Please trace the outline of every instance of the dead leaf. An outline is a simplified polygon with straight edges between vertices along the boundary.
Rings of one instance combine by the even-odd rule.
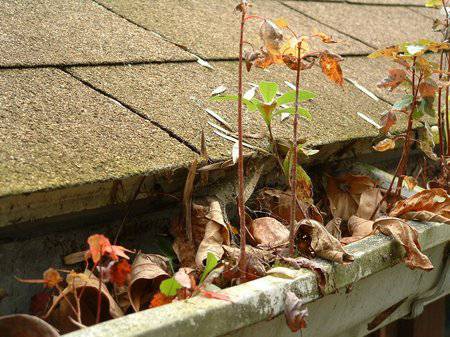
[[[305,319],[308,315],[308,309],[303,307],[303,303],[292,291],[288,291],[286,294],[284,314],[285,314],[286,321],[288,326],[292,332],[296,332],[306,327],[306,323]]]
[[[402,82],[406,80],[406,72],[402,69],[390,69],[388,72],[388,77],[387,77],[377,84],[378,87],[382,88],[386,88],[390,91],[392,91],[399,86]]]
[[[433,270],[433,265],[426,255],[421,252],[421,248],[418,239],[418,234],[416,230],[403,220],[391,217],[377,219],[374,223],[374,233],[380,232],[385,235],[392,237],[404,247],[406,251],[405,264],[411,269],[419,268],[428,271]]]
[[[254,278],[264,276],[266,272],[267,267],[269,267],[270,262],[274,261],[274,256],[271,252],[257,248],[248,245],[246,246],[247,266],[247,272],[255,277]],[[240,249],[237,247],[233,247],[224,245],[223,247],[225,251],[228,256],[236,265],[239,260],[240,254]]]
[[[159,285],[161,281],[169,277],[169,274],[167,264],[167,258],[156,254],[141,254],[143,253],[137,255],[132,265],[130,286],[129,284],[128,293],[132,307],[136,312],[142,309],[145,304],[149,301],[152,295],[152,292],[159,291]]]
[[[46,287],[51,288],[56,287],[59,283],[63,281],[58,271],[53,268],[48,268],[43,274],[43,279],[24,279],[16,277],[15,277],[17,281],[24,283],[41,283],[45,285]]]
[[[275,23],[270,20],[265,19],[259,30],[260,37],[263,43],[265,48],[272,54],[278,54],[283,43],[283,32]]]
[[[434,99],[437,89],[437,85],[434,81],[430,80],[429,80],[425,82],[421,82],[418,87],[419,92],[422,98],[432,98]]]
[[[350,237],[345,237],[340,240],[341,243],[348,244],[360,240],[365,237],[369,235],[373,232],[373,226],[374,222],[373,221],[362,218],[356,216],[352,216],[348,221],[348,228],[351,235]]]
[[[379,152],[382,152],[390,150],[395,148],[396,142],[395,144],[395,140],[388,138],[385,139],[379,142],[374,146],[373,145],[373,149]]]
[[[394,111],[384,111],[386,112],[382,113],[380,120],[381,125],[380,132],[384,134],[388,132],[392,126],[396,124],[397,119],[396,115]]]
[[[328,44],[333,43],[337,43],[331,36],[317,30],[318,29],[313,28],[313,37],[317,37],[324,43]]]
[[[349,174],[345,174],[338,177],[327,176],[326,191],[330,206],[330,210],[334,218],[335,217],[341,218],[346,221],[353,215],[357,213],[360,203],[361,195],[368,190],[371,190],[375,188],[375,183],[368,177]]]
[[[158,293],[155,293],[150,303],[150,306],[148,307],[153,308],[158,307],[163,305],[168,304],[172,302],[174,298],[173,296],[167,296],[160,292],[156,292]]]
[[[24,314],[15,314],[0,317],[0,330],[2,333],[2,337],[56,337],[61,336],[56,329],[46,322],[38,317]]]
[[[249,228],[250,232],[257,244],[270,245],[276,245],[287,242],[289,239],[289,230],[282,223],[275,219],[270,217],[261,217],[253,220]]]
[[[359,217],[364,219],[371,220],[372,215],[375,211],[378,208],[377,212],[375,213],[374,218],[377,218],[381,212],[385,212],[386,204],[384,201],[379,208],[378,206],[381,201],[383,197],[380,188],[368,188],[361,193],[359,200],[359,205],[356,214]]]
[[[308,236],[310,240],[310,245],[315,254],[320,257],[324,259],[340,263],[350,262],[354,260],[353,256],[345,252],[340,242],[329,233],[322,224],[314,220],[303,219],[305,220],[300,221],[298,230],[302,233]]]
[[[389,215],[395,217],[402,217],[409,212],[413,212],[428,211],[441,216],[445,217],[446,219],[450,219],[450,199],[448,195],[444,189],[436,188],[432,188],[434,189],[425,190],[415,194],[407,199],[397,202],[392,209]]]
[[[340,240],[342,236],[341,226],[342,222],[342,219],[340,218],[333,218],[333,219],[329,221],[325,227],[330,234],[337,239]]]
[[[263,211],[269,212],[270,216],[275,218],[282,223],[289,224],[291,204],[292,197],[290,191],[282,191],[277,189],[267,188],[262,188],[259,192],[256,198],[259,205],[260,210]],[[316,207],[311,204],[306,204],[305,208],[307,212],[307,216],[320,222],[322,221],[322,216]],[[296,215],[296,221],[299,221],[305,218],[302,210],[299,204],[297,204]]]
[[[342,70],[339,63],[341,61],[336,57],[327,52],[324,52],[320,58],[320,63],[322,70],[322,71],[329,79],[337,84],[342,86],[344,81],[343,76]]]
[[[206,198],[203,205],[195,203],[193,206],[193,227],[201,229],[204,229],[204,235],[198,247],[195,260],[197,267],[203,268],[203,262],[206,260],[208,252],[212,253],[219,261],[223,254],[222,244],[230,245],[230,236],[227,225],[225,224],[220,203],[216,198]]]
[[[283,18],[277,18],[273,20],[273,24],[274,22],[278,27],[283,28],[287,28],[288,26],[288,22]]]
[[[401,215],[402,218],[408,220],[413,220],[425,222],[434,222],[450,224],[450,219],[447,218],[441,215],[438,215],[432,212],[428,211],[420,211],[416,212],[412,211]]]
[[[55,297],[51,307],[46,315],[53,326],[54,326],[63,333],[67,333],[78,329],[80,327],[71,322],[76,319],[75,315],[71,309],[68,300],[75,307],[75,292],[79,298],[82,325],[89,326],[96,324],[97,305],[97,301],[100,282],[98,278],[88,270],[83,273],[78,273],[72,272],[68,274],[66,278],[67,286],[58,297]],[[114,300],[105,284],[101,283],[100,292],[101,290],[101,299],[100,322],[123,316],[123,312],[119,306]]]

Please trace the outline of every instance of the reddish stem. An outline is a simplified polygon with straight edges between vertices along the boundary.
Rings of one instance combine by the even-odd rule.
[[[297,198],[296,194],[297,184],[297,172],[298,150],[298,146],[297,142],[298,136],[298,121],[299,117],[298,113],[299,107],[299,90],[300,82],[301,60],[301,48],[302,40],[298,44],[297,66],[296,79],[296,91],[295,108],[295,112],[293,124],[293,152],[292,156],[291,179],[291,189],[292,197],[291,201],[290,224],[289,249],[289,253],[292,258],[295,252],[295,228],[296,214]]]
[[[265,20],[265,18],[255,15],[252,15],[245,17],[244,21],[250,20],[253,19]]]
[[[243,73],[243,52],[244,32],[244,28],[246,17],[246,3],[242,0],[241,5],[242,11],[240,27],[239,59],[238,88],[238,148],[239,152],[238,163],[238,209],[240,224],[240,252],[239,267],[241,280],[244,281],[246,277],[247,262],[246,255],[246,231],[245,216],[244,193],[244,171],[243,148],[243,127],[242,123],[243,117],[242,103],[243,89],[242,81]]]
[[[442,117],[442,110],[441,106],[442,88],[439,88],[438,91],[438,123],[439,139],[440,151],[440,155],[442,163],[443,164],[444,149],[443,136],[443,131],[442,126],[443,128]]]

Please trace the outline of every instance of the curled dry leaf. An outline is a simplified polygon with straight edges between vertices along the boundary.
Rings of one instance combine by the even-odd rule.
[[[249,228],[249,230],[254,239],[257,244],[270,245],[278,245],[287,242],[289,238],[289,230],[282,223],[275,219],[270,217],[261,217],[253,220]]]
[[[0,317],[0,330],[2,334],[2,337],[56,337],[61,336],[56,329],[46,322],[38,317],[24,314],[16,314],[14,315],[9,315]]]
[[[313,28],[313,35],[311,36],[319,38],[322,42],[328,44],[333,43],[337,43],[331,36],[319,31],[318,30]]]
[[[373,149],[379,152],[382,152],[390,150],[395,148],[396,142],[395,144],[395,140],[388,138],[385,139],[379,142],[374,146],[373,145]]]
[[[439,215],[429,211],[419,211],[417,212],[411,211],[400,216],[404,219],[409,220],[413,220],[425,222],[437,222],[441,223],[450,224],[450,219],[447,218],[441,215]]]
[[[450,198],[444,189],[435,188],[433,189],[425,190],[415,194],[407,199],[397,202],[392,209],[389,215],[395,217],[403,217],[410,212],[416,212],[427,211],[443,217],[450,220]]]
[[[303,303],[292,291],[288,291],[286,294],[284,314],[285,314],[286,322],[292,332],[295,332],[306,327],[306,323],[305,319],[308,315],[308,309],[303,307]]]
[[[194,271],[192,268],[183,267],[179,269],[174,275],[175,280],[183,287],[189,289],[193,288],[192,287],[191,277],[188,275]]]
[[[259,205],[260,210],[263,211],[269,212],[272,217],[283,223],[287,224],[289,223],[291,202],[292,197],[290,191],[282,191],[277,189],[267,188],[262,188],[259,192],[256,198]],[[316,220],[322,223],[322,216],[317,208],[312,204],[303,204],[308,217]],[[296,221],[299,221],[305,218],[305,217],[299,203],[297,203],[296,216]]]
[[[418,239],[418,232],[404,220],[392,217],[387,217],[378,219],[374,223],[374,233],[380,232],[385,235],[392,237],[404,247],[406,252],[405,263],[411,269],[419,268],[428,271],[432,270],[433,266],[428,257],[421,252],[421,248]]]
[[[396,115],[394,111],[384,111],[386,112],[382,113],[380,120],[381,125],[381,129],[379,131],[384,134],[385,134],[389,131],[392,126],[396,124],[397,119]]]
[[[362,218],[356,216],[352,216],[348,221],[348,228],[351,235],[350,237],[345,237],[340,240],[341,243],[348,244],[359,240],[369,235],[373,232],[373,221]]]
[[[347,220],[353,215],[357,213],[360,203],[361,195],[366,191],[375,189],[375,183],[368,177],[349,174],[347,174],[337,177],[328,176],[327,178],[326,191],[328,199],[330,203],[330,210],[334,218],[338,217]]]
[[[265,19],[259,30],[260,37],[263,43],[265,48],[272,54],[278,54],[283,43],[283,32],[275,23],[270,20]]]
[[[382,194],[380,188],[369,188],[361,193],[359,200],[359,205],[356,214],[359,217],[364,219],[371,220],[371,217],[382,200]],[[386,204],[384,201],[380,206],[375,214],[375,218],[377,218],[381,212],[385,212]]]
[[[159,283],[170,276],[169,275],[167,264],[167,258],[156,254],[141,254],[143,253],[137,255],[132,265],[130,286],[129,284],[128,293],[132,307],[136,311],[141,310],[145,304],[149,301],[153,293],[159,289]]]
[[[376,85],[381,88],[386,88],[390,91],[392,91],[399,86],[402,82],[406,80],[406,74],[405,70],[401,69],[390,69],[388,72],[388,76],[379,83]]]
[[[57,328],[60,332],[65,333],[76,330],[80,327],[71,322],[78,319],[70,308],[68,301],[70,301],[71,305],[75,307],[75,293],[79,297],[81,317],[81,323],[86,326],[90,326],[96,324],[97,305],[97,300],[100,288],[101,299],[100,322],[123,316],[123,312],[112,296],[104,283],[99,287],[100,283],[99,279],[88,270],[83,273],[78,273],[72,272],[68,274],[66,278],[67,286],[59,296],[55,297],[49,311],[46,316],[51,324]]]
[[[192,206],[192,220],[193,242],[192,244],[187,240],[184,232],[179,222],[173,222],[171,230],[172,234],[175,238],[173,248],[182,266],[194,268],[198,267],[203,268],[203,263],[209,251],[219,260],[223,253],[222,244],[230,244],[230,236],[228,228],[224,221],[220,202],[215,198],[208,197],[197,201]]]
[[[330,234],[337,239],[340,240],[342,236],[341,226],[342,222],[342,219],[340,218],[333,218],[333,219],[329,221],[325,227]]]
[[[344,81],[342,70],[340,64],[340,58],[325,51],[320,58],[320,64],[323,72],[329,79],[337,84],[342,86]]]
[[[353,256],[345,252],[340,242],[329,233],[322,224],[314,220],[303,219],[299,224],[299,232],[306,235],[310,238],[310,245],[315,254],[320,257],[324,259],[340,263],[350,262],[354,260]]]
[[[249,246],[246,246],[247,265],[248,273],[254,276],[254,278],[264,276],[266,271],[266,267],[268,267],[270,262],[272,262],[274,258],[273,254],[271,252]],[[224,246],[223,247],[227,255],[236,263],[238,262],[240,255],[240,250],[238,247]]]

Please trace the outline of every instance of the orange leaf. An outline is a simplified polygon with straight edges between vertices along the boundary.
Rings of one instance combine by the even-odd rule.
[[[150,303],[150,308],[152,308],[160,306],[171,303],[173,301],[174,297],[164,295],[163,293],[159,292],[157,292],[153,297]]]
[[[215,292],[209,291],[199,288],[200,291],[202,295],[208,298],[222,300],[228,301],[232,302],[227,294],[220,294]]]
[[[47,285],[47,287],[52,288],[59,284],[62,280],[62,279],[58,271],[52,268],[48,268],[43,274],[43,277]]]
[[[374,150],[381,152],[387,151],[395,148],[395,144],[396,145],[394,140],[389,138],[387,138],[379,142],[374,146],[373,145]]]
[[[111,244],[108,238],[103,235],[99,234],[94,234],[89,237],[87,241],[89,248],[88,252],[86,254],[86,258],[92,258],[94,264],[98,264],[102,257],[108,254],[110,258],[117,261],[119,256],[129,260],[129,257],[124,252],[131,252],[131,251],[121,246],[116,246]]]
[[[283,28],[287,28],[288,26],[288,25],[287,21],[283,18],[276,18],[278,19],[274,19],[273,21],[278,27]]]
[[[388,76],[379,83],[376,85],[381,88],[388,88],[389,91],[391,91],[398,87],[402,82],[406,80],[406,73],[404,70],[400,69],[390,69],[388,72]]]
[[[316,31],[313,33],[313,37],[317,37],[321,39],[323,43],[338,43],[332,37],[322,32]]]
[[[111,268],[110,273],[110,281],[118,286],[124,286],[127,280],[128,276],[131,272],[131,266],[128,262],[127,260],[120,260],[119,262],[114,264]]]
[[[342,86],[343,84],[343,75],[342,70],[340,66],[339,61],[335,56],[331,55],[328,53],[323,53],[320,59],[320,63],[321,65],[322,71],[329,79],[337,84]]]

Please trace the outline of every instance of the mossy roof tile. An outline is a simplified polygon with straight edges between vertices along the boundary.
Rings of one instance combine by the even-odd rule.
[[[64,0],[66,1],[52,0],[33,1],[12,0],[8,1],[0,1],[0,67],[65,64],[100,63],[116,62],[120,63],[150,61],[179,60],[193,59],[192,55],[169,43],[154,34],[127,21],[92,1]]]
[[[207,115],[203,108],[210,108],[218,113],[232,125],[236,122],[235,103],[212,103],[208,99],[212,90],[220,85],[225,85],[230,93],[235,92],[237,62],[219,62],[214,64],[215,69],[211,70],[196,64],[151,65],[124,67],[81,67],[69,69],[77,76],[129,105],[162,125],[199,148],[202,128],[206,131],[209,155],[216,159],[229,159],[231,147],[230,143],[212,134],[212,129],[206,122],[219,123]],[[301,122],[300,135],[307,138],[310,145],[322,145],[361,137],[374,136],[378,133],[369,127],[357,116],[356,112],[362,112],[377,119],[380,112],[389,107],[385,102],[375,101],[351,85],[345,84],[343,89],[336,86],[323,77],[319,68],[315,68],[302,74],[302,87],[316,92],[318,96],[314,103],[307,104],[314,117],[313,122]],[[275,67],[268,71],[254,70],[245,76],[245,83],[262,81],[264,79],[279,82],[281,91],[285,92],[289,90],[283,81],[287,80],[293,82],[295,73],[284,67]],[[244,117],[247,133],[259,133],[264,130],[264,123],[257,112],[247,112]],[[291,128],[289,121],[275,124],[275,132],[278,137],[290,138]],[[251,87],[246,83],[246,89]]]
[[[0,196],[25,193],[46,189],[61,188],[136,175],[145,173],[149,174],[185,165],[193,158],[193,152],[150,122],[140,117],[83,84],[68,74],[56,69],[30,69],[26,70],[0,70]]]
[[[236,1],[232,0],[211,1],[195,0],[176,0],[170,1],[170,6],[166,0],[156,0],[152,1],[142,0],[133,1],[115,0],[99,0],[103,5],[134,22],[160,34],[169,40],[185,47],[204,58],[237,58],[239,31],[239,14],[235,11]],[[288,21],[292,28],[302,34],[310,34],[313,28],[331,35],[343,43],[329,47],[334,51],[345,54],[365,53],[371,50],[367,46],[319,23],[275,1],[262,0],[255,1],[250,13],[265,17],[273,18],[282,17]],[[260,25],[260,20],[250,20],[247,24],[245,40],[260,45],[258,33]]]

